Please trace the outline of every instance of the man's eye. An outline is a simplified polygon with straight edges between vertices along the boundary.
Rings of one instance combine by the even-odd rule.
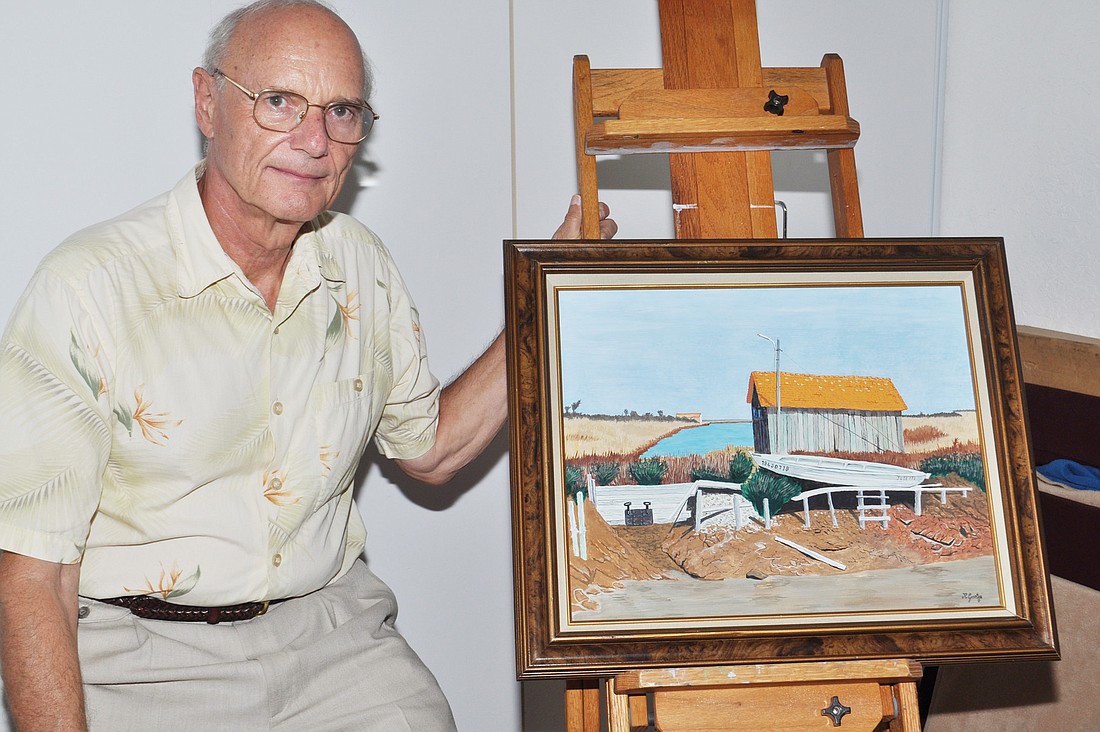
[[[334,105],[329,108],[329,113],[334,119],[342,121],[348,121],[353,119],[358,115],[359,109],[351,105]]]

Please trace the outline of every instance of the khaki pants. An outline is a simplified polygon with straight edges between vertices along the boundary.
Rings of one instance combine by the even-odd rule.
[[[192,730],[196,732],[270,730],[362,730],[431,732],[456,729],[449,708],[436,680],[393,627],[397,607],[392,592],[360,561],[342,578],[312,595],[272,605],[265,615],[246,621],[214,625],[140,619],[123,608],[80,598],[81,606],[89,608],[79,622],[78,640],[90,729],[106,732]]]

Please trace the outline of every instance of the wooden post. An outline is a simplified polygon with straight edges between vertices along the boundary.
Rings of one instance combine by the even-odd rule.
[[[588,732],[600,730],[600,689],[598,679],[572,679],[566,682],[566,719],[567,723],[566,732]]]
[[[677,238],[773,238],[777,236],[770,154],[766,151],[706,153],[672,153],[670,163]],[[760,87],[763,83],[756,15],[755,0],[659,0],[665,89],[684,89]]]

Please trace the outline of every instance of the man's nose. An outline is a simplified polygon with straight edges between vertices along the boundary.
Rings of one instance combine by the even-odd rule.
[[[291,132],[291,140],[293,148],[302,150],[314,157],[321,157],[328,153],[330,141],[326,133],[323,108],[314,109],[312,105],[307,110],[303,119]]]

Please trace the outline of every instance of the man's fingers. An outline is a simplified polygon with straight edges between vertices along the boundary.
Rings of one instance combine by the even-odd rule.
[[[553,235],[552,239],[575,239],[580,238],[581,232],[582,213],[581,208],[581,197],[575,193],[572,197],[564,219]]]
[[[582,235],[582,209],[580,196],[575,194],[571,199],[568,210],[562,223],[553,234],[553,239],[579,239]],[[598,207],[600,236],[604,239],[611,239],[618,230],[617,222],[610,218],[610,209],[605,203],[599,202]]]

